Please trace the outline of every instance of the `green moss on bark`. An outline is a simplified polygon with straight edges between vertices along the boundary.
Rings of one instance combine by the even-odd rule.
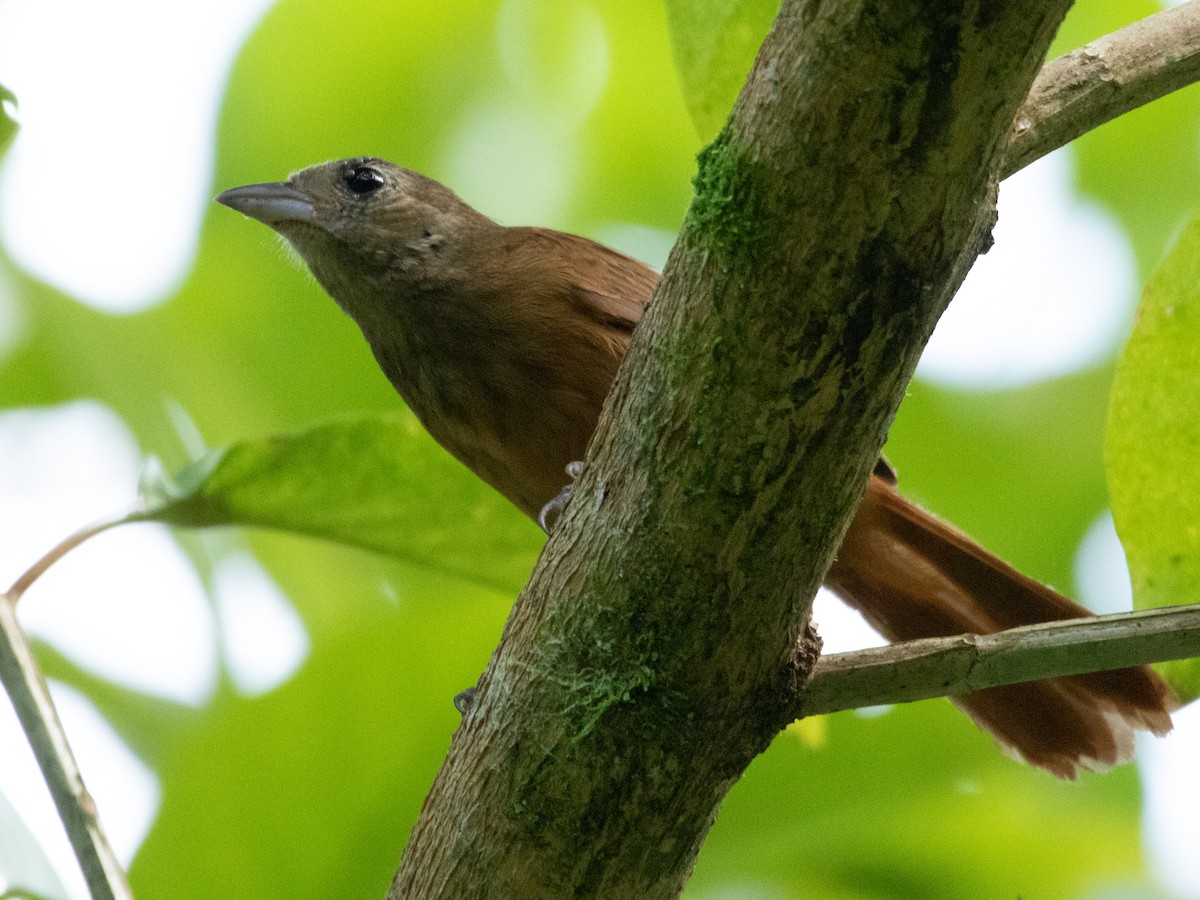
[[[752,259],[756,248],[765,239],[765,201],[771,180],[765,166],[732,137],[729,128],[725,130],[698,155],[698,170],[693,182],[695,193],[684,231],[697,234],[715,254],[722,268],[728,268],[736,259]]]

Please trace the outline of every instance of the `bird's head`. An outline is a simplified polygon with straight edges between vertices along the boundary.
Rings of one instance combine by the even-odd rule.
[[[287,181],[262,183],[233,188],[217,196],[217,201],[269,226],[290,243],[330,294],[344,305],[354,305],[350,294],[374,279],[410,278],[419,281],[435,276],[443,267],[455,268],[454,259],[479,229],[496,226],[440,183],[412,171],[377,158],[361,157],[318,164],[292,174]]]

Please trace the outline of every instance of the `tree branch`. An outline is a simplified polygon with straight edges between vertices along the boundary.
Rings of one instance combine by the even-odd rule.
[[[672,897],[678,893],[725,792],[798,710],[794,687],[811,672],[817,644],[804,636],[809,606],[855,506],[931,328],[989,237],[1002,149],[1018,106],[1027,94],[1069,0],[913,4],[907,0],[786,0],[725,129],[701,157],[697,193],[655,299],[636,331],[575,493],[513,613],[413,831],[390,897]]]
[[[100,826],[94,802],[87,791],[46,685],[27,639],[16,618],[14,598],[4,593],[0,598],[0,680],[9,696],[40,767],[83,873],[93,900],[133,900],[123,871]]]
[[[970,635],[905,642],[885,647],[820,657],[801,701],[806,716],[862,707],[960,695],[975,690],[1033,680],[1095,672],[1200,656],[1200,604],[1026,626],[984,636]]]
[[[1045,64],[1015,119],[1001,175],[1007,177],[1028,164],[1097,127],[1136,108],[1200,80],[1200,0],[1194,1],[1157,13]]]

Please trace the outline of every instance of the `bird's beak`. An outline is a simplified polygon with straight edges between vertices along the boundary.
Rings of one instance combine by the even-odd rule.
[[[216,197],[216,201],[274,228],[279,225],[291,222],[309,222],[315,218],[315,209],[311,198],[289,182],[274,182],[242,186],[227,190]]]

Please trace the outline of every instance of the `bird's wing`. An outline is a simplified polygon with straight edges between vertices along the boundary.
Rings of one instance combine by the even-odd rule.
[[[521,229],[533,245],[541,244],[544,252],[550,249],[554,258],[570,262],[570,266],[559,273],[568,282],[570,298],[580,311],[610,326],[629,332],[639,321],[657,286],[660,276],[647,265],[628,256],[584,237],[546,229]]]
[[[577,274],[577,280],[573,287],[573,299],[588,313],[599,317],[611,324],[632,329],[640,319],[660,280],[659,275],[646,265],[606,247],[595,245],[602,251],[587,255],[589,265]]]

